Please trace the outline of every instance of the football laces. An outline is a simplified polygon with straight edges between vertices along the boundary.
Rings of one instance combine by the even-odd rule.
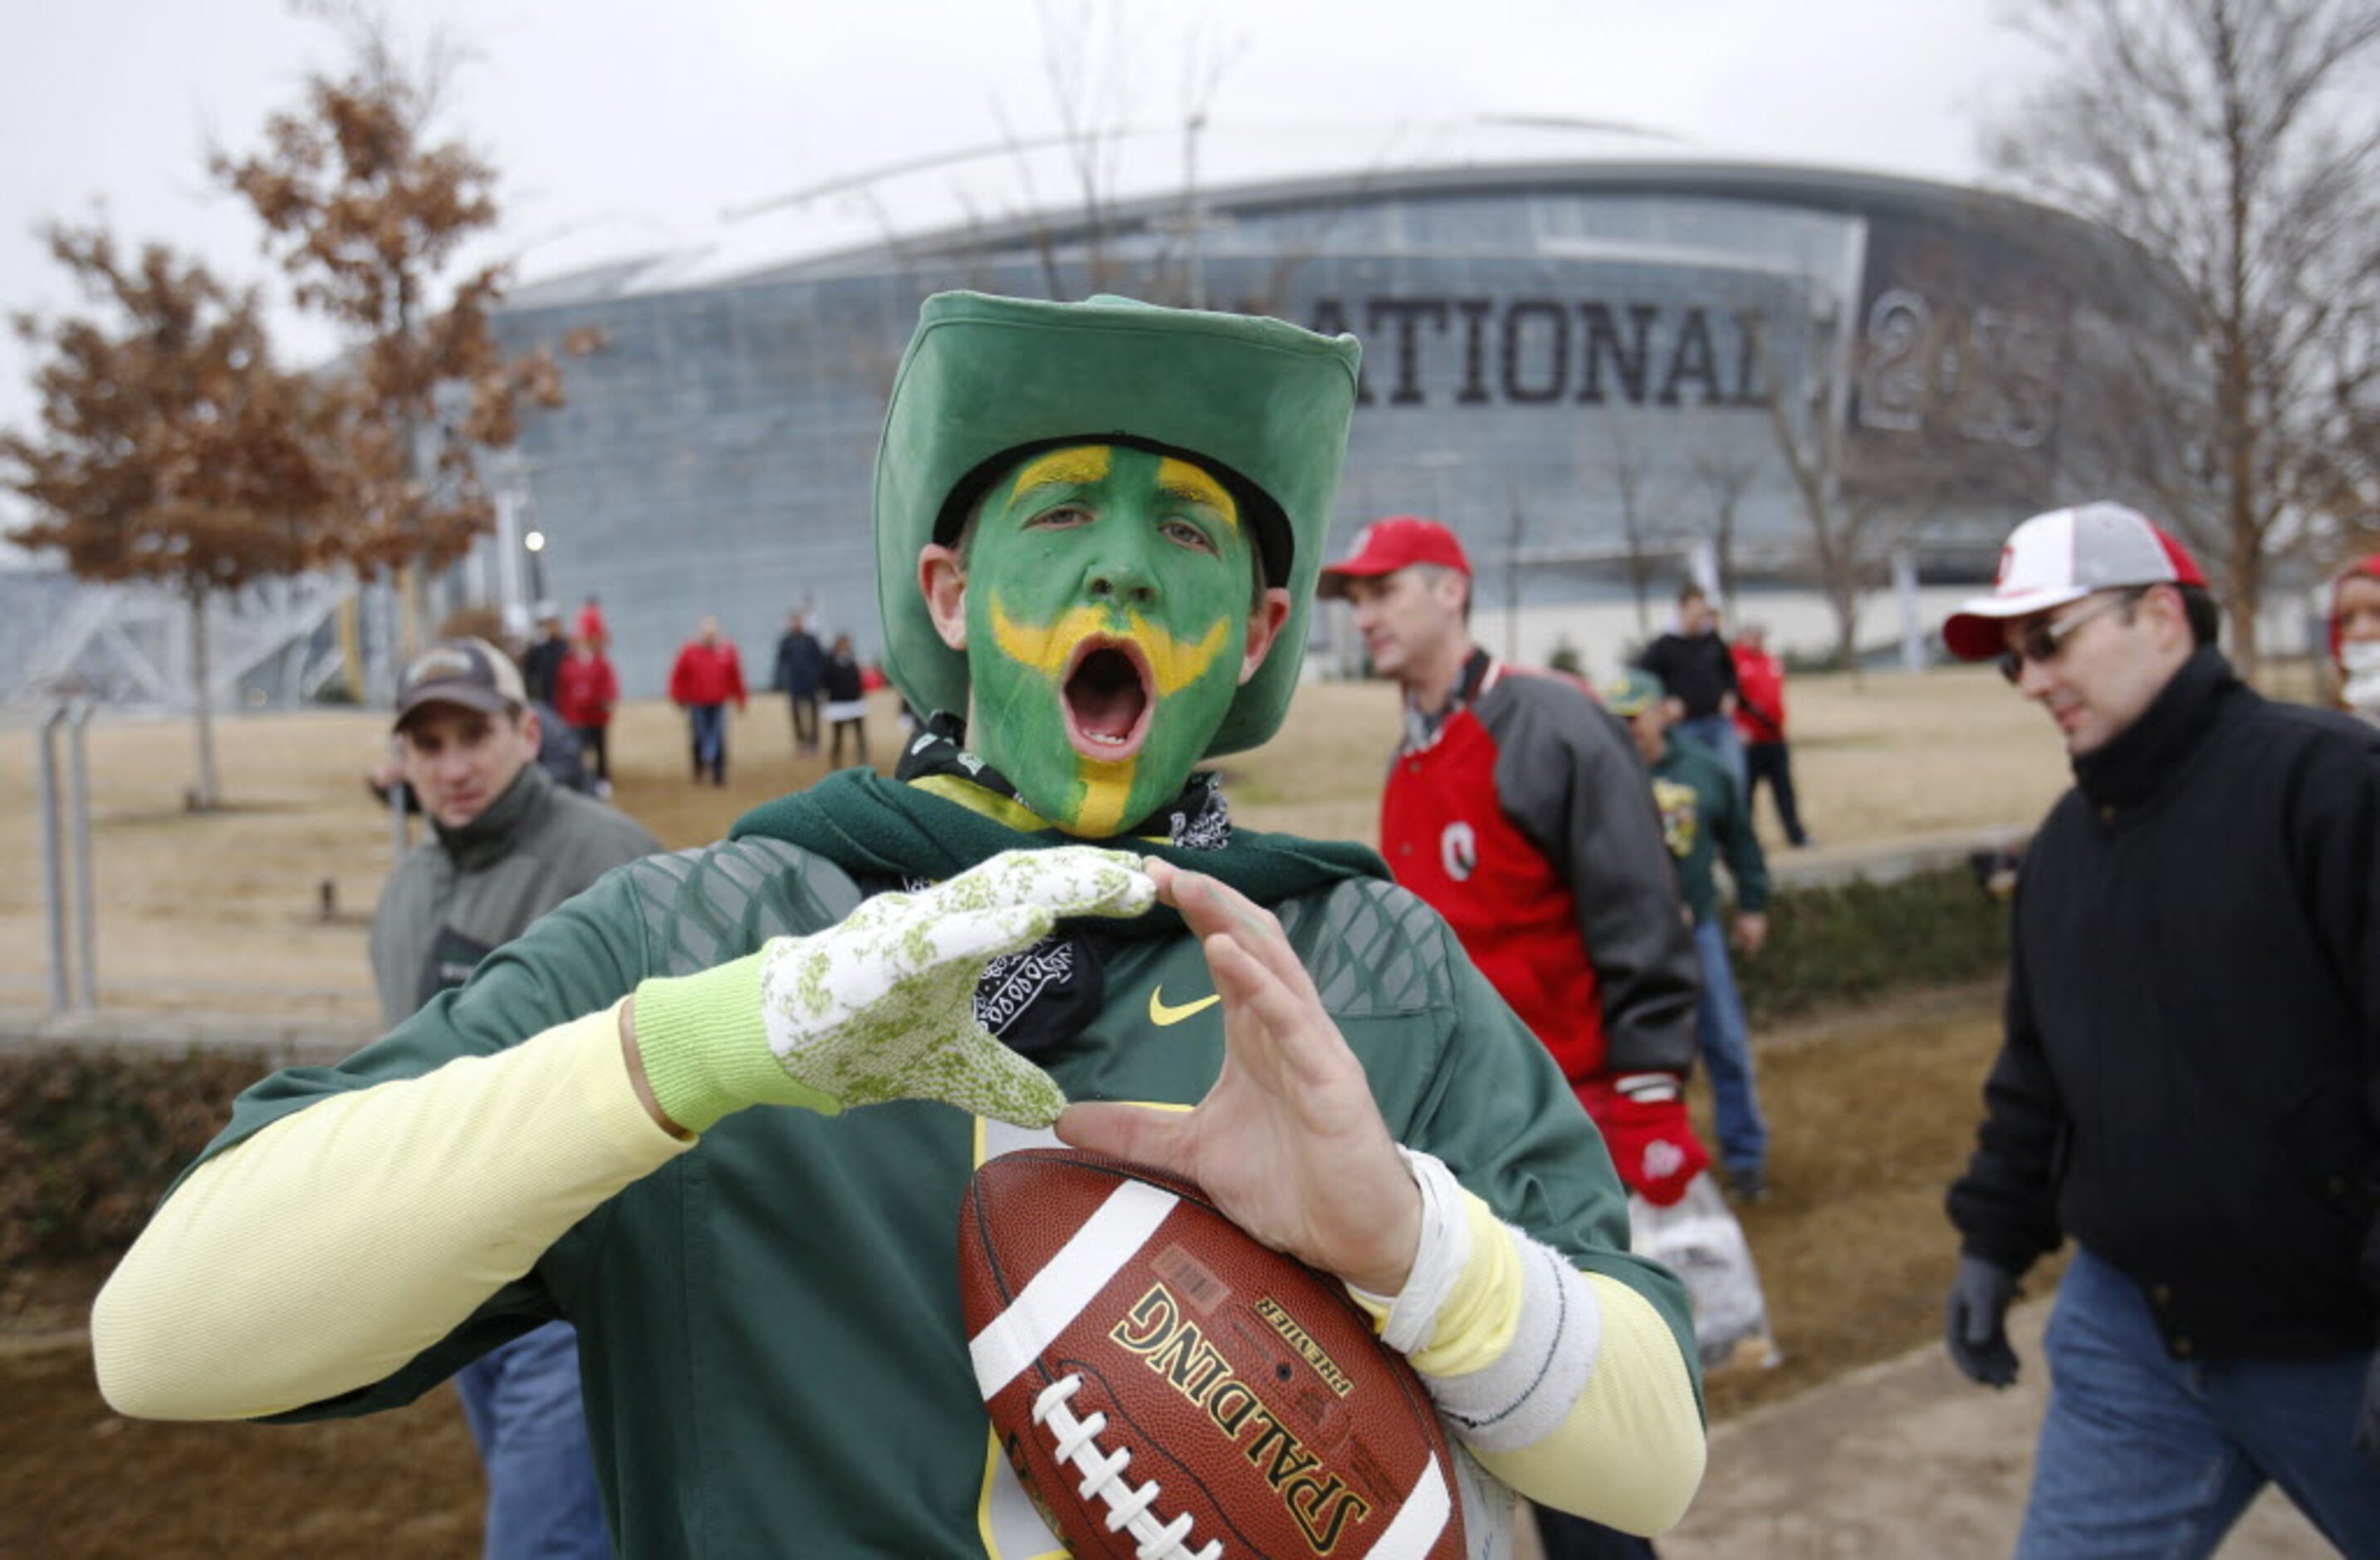
[[[1219,1560],[1224,1550],[1220,1540],[1211,1540],[1194,1552],[1187,1547],[1194,1519],[1186,1513],[1162,1525],[1148,1510],[1160,1496],[1160,1485],[1151,1479],[1133,1487],[1124,1477],[1133,1455],[1123,1447],[1103,1453],[1096,1439],[1107,1428],[1106,1415],[1095,1410],[1087,1418],[1077,1418],[1068,1404],[1084,1382],[1077,1372],[1057,1381],[1036,1396],[1030,1418],[1053,1434],[1055,1457],[1062,1466],[1070,1464],[1083,1476],[1076,1493],[1087,1502],[1096,1496],[1110,1508],[1104,1523],[1111,1532],[1128,1530],[1138,1542],[1135,1560]]]

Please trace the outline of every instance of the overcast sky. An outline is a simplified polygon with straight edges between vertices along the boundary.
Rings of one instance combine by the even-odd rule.
[[[419,41],[443,20],[476,55],[456,78],[445,128],[480,147],[499,168],[505,225],[498,242],[529,276],[556,266],[589,222],[663,238],[698,232],[725,209],[887,163],[998,140],[1002,120],[1026,136],[1053,128],[1045,30],[1083,15],[1081,0],[677,0],[667,6],[633,0],[412,0],[390,6],[401,39]],[[1214,124],[1515,113],[1608,118],[1670,133],[1712,151],[1966,179],[1975,177],[1978,115],[2010,100],[2039,64],[2030,48],[1996,25],[1996,0],[1478,0],[1421,7],[1334,0],[1108,0],[1091,9],[1133,21],[1122,56],[1135,116],[1168,124],[1183,112],[1182,57],[1191,23],[1226,62],[1209,112]],[[75,301],[31,233],[43,220],[104,218],[126,241],[159,238],[203,256],[235,280],[269,280],[251,217],[204,174],[210,140],[240,152],[258,145],[266,115],[298,101],[304,73],[340,62],[337,35],[276,0],[84,0],[13,9],[0,76],[0,307],[54,309]],[[0,424],[30,422],[30,358],[12,335],[0,342]],[[297,361],[323,344],[301,330],[287,338]]]

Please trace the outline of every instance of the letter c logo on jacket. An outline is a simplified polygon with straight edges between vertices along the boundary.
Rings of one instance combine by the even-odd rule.
[[[1456,881],[1468,880],[1477,865],[1477,846],[1475,833],[1468,822],[1457,821],[1447,825],[1440,837],[1441,866],[1448,876]]]

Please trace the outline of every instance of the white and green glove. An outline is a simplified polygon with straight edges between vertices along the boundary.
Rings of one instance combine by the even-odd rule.
[[[1017,1125],[1038,1127],[1052,1123],[1067,1102],[1052,1079],[992,1036],[974,1018],[973,990],[991,958],[1031,946],[1065,917],[1138,917],[1155,902],[1155,884],[1130,853],[1073,846],[1004,852],[929,890],[870,897],[841,923],[806,937],[773,937],[753,954],[688,977],[646,979],[634,993],[637,1046],[656,1101],[670,1119],[698,1133],[733,1112],[756,1103],[794,1104],[832,1115],[847,1106],[930,1098]]]

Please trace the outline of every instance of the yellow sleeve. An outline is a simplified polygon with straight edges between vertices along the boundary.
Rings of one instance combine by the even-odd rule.
[[[1602,1308],[1602,1346],[1585,1389],[1555,1431],[1531,1444],[1502,1452],[1475,1451],[1483,1466],[1531,1501],[1647,1537],[1658,1536],[1682,1517],[1704,1473],[1707,1443],[1692,1381],[1673,1334],[1648,1301],[1623,1284],[1600,1274],[1581,1274]]]
[[[622,1051],[616,1007],[557,1026],[493,1056],[460,1058],[428,1075],[327,1099],[279,1120],[195,1170],[159,1211],[100,1293],[91,1318],[92,1347],[102,1394],[120,1413],[165,1420],[251,1419],[298,1408],[382,1379],[443,1336],[601,1201],[692,1145],[662,1131],[637,1100]]]
[[[1409,1356],[1451,1426],[1488,1469],[1527,1499],[1640,1535],[1658,1536],[1682,1517],[1705,1469],[1706,1436],[1691,1375],[1674,1335],[1649,1301],[1618,1280],[1572,1269],[1548,1248],[1496,1219],[1483,1200],[1463,1192],[1470,1254],[1442,1305],[1428,1342]],[[1359,1293],[1354,1297],[1379,1322],[1388,1313],[1380,1301]]]

